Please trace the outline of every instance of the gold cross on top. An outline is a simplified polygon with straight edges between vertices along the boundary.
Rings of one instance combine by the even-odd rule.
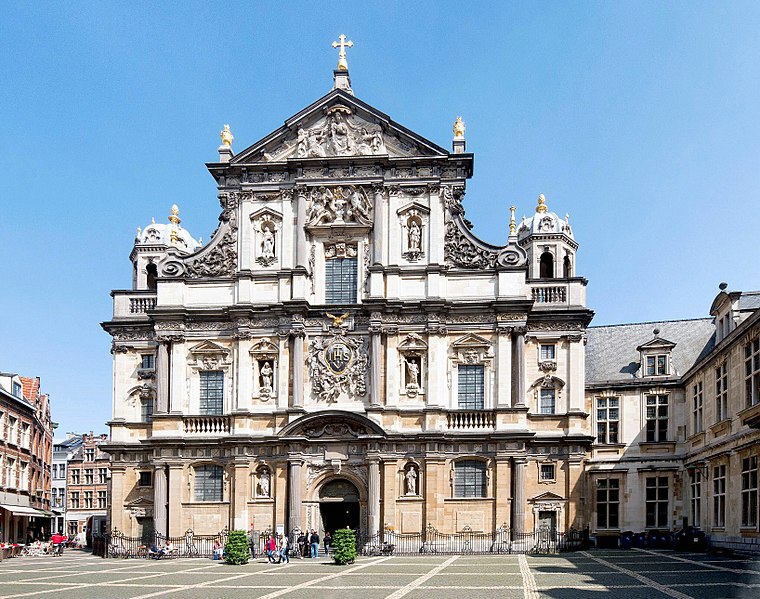
[[[353,46],[353,42],[349,40],[347,42],[345,34],[340,34],[339,38],[340,42],[332,41],[332,48],[340,48],[339,53],[339,57],[337,69],[343,71],[348,71],[348,66],[346,58],[346,52],[345,48],[348,47],[349,48]]]

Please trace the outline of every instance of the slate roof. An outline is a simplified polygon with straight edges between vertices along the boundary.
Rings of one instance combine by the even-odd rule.
[[[676,344],[671,354],[674,371],[671,375],[681,376],[699,359],[708,353],[714,347],[715,337],[715,329],[712,318],[651,322],[591,327],[587,329],[588,339],[586,347],[586,383],[606,381],[630,381],[642,376],[639,362],[640,355],[636,348],[647,343],[655,337],[653,330],[659,328],[659,336]]]
[[[742,292],[742,293],[739,299],[738,308],[740,311],[751,310],[755,310],[760,308],[760,291],[754,291],[750,292]]]

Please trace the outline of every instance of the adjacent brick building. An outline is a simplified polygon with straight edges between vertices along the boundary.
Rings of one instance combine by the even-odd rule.
[[[81,443],[69,458],[68,463],[67,492],[68,498],[65,517],[67,522],[66,533],[72,536],[85,531],[89,518],[100,516],[104,522],[107,513],[108,501],[109,455],[100,450],[100,445],[107,440],[107,434],[95,435],[91,432],[81,436]]]

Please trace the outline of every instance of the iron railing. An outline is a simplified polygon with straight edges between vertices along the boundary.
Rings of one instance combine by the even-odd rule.
[[[532,532],[513,534],[509,528],[502,527],[492,532],[474,532],[468,528],[456,533],[442,533],[430,525],[420,533],[399,533],[389,530],[373,535],[357,533],[356,540],[357,554],[366,556],[387,555],[445,555],[548,554],[584,549],[591,547],[588,529],[580,530],[571,529],[567,532],[561,532],[547,528],[539,528]],[[197,535],[190,529],[181,537],[166,537],[158,533],[151,533],[142,537],[129,537],[117,530],[105,535],[103,556],[113,558],[133,558],[148,557],[151,546],[163,547],[168,539],[175,548],[163,558],[199,557],[212,557],[215,543],[223,547],[230,532],[226,529],[214,535]],[[268,529],[261,531],[249,531],[252,557],[266,554],[266,542],[272,531]],[[289,536],[290,557],[297,558],[302,554],[298,541],[301,531],[296,529]],[[320,556],[324,546],[320,544]]]

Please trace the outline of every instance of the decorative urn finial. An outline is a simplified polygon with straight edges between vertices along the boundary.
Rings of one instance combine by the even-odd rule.
[[[536,212],[539,213],[545,213],[548,211],[548,207],[546,205],[546,200],[544,194],[540,194],[538,197],[538,204],[536,208]]]
[[[353,41],[347,40],[345,34],[340,34],[339,38],[340,42],[332,41],[332,48],[340,48],[339,53],[339,58],[337,68],[337,70],[342,71],[348,71],[348,66],[346,53],[345,49],[346,47],[351,48],[353,45]]]
[[[172,224],[177,225],[182,221],[179,217],[179,209],[177,205],[173,204],[171,208],[171,213],[168,219]]]
[[[465,132],[465,124],[461,116],[457,116],[456,120],[453,126],[454,138],[456,140],[463,140]]]
[[[222,145],[225,147],[230,148],[235,137],[231,133],[229,124],[225,124],[222,131],[220,133],[220,137],[222,141]]]

